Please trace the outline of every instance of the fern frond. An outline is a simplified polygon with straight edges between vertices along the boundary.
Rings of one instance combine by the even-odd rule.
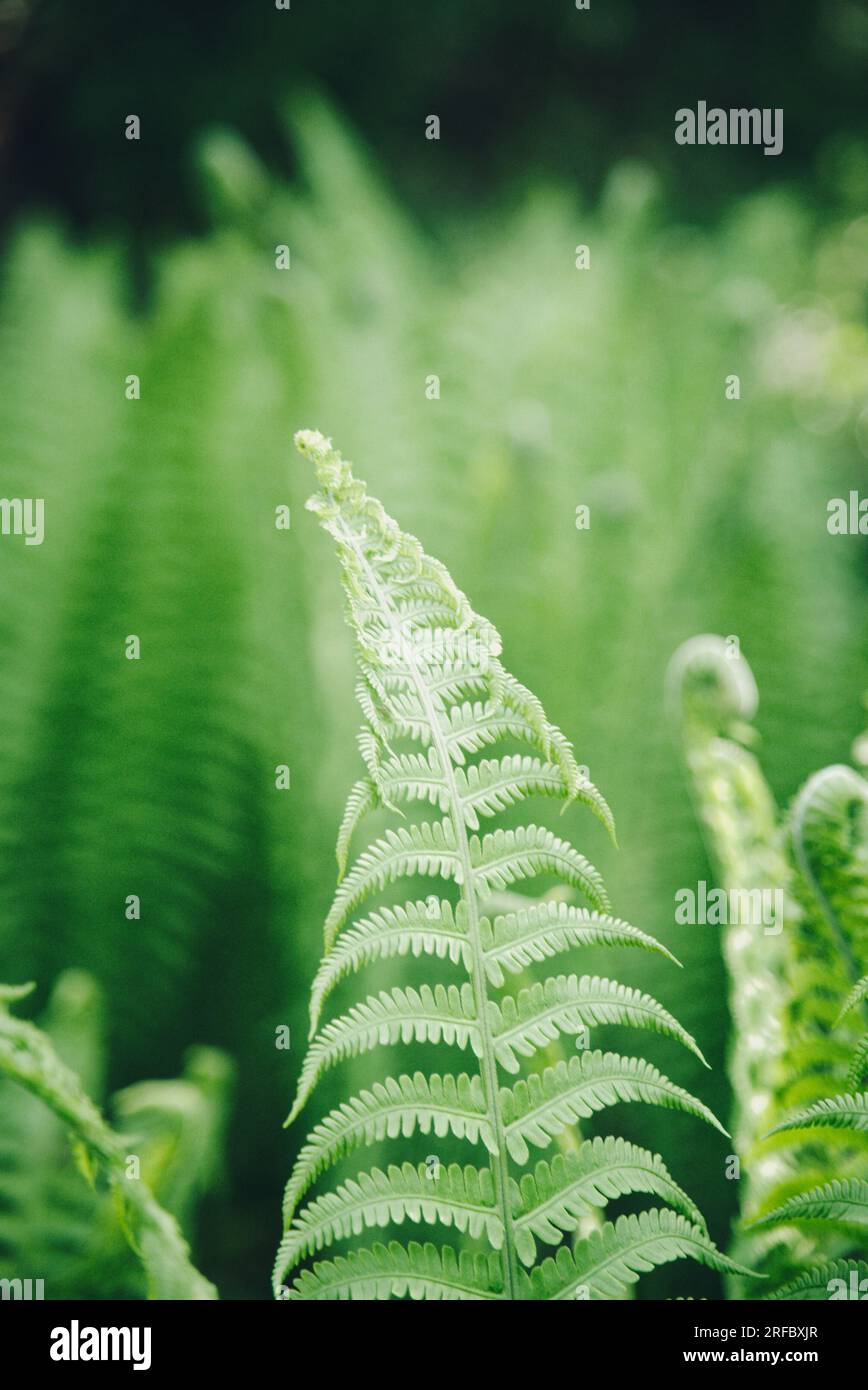
[[[756,683],[746,658],[740,653],[734,658],[724,638],[704,633],[685,642],[672,657],[666,677],[669,706],[678,723],[699,818],[717,874],[724,887],[742,891],[788,889],[790,876],[780,839],[777,808],[754,755],[743,744],[751,741],[750,721],[759,703]],[[763,1131],[762,1116],[777,1085],[784,1045],[783,943],[781,937],[730,924],[723,930],[723,950],[730,977],[730,1004],[735,1024],[728,1068],[736,1102],[733,1127],[738,1153],[752,1153]],[[749,1165],[746,1174],[747,1204],[761,1200],[762,1182],[760,1165]]]
[[[460,766],[466,763],[466,754],[474,754],[502,740],[516,739],[527,743],[547,760],[551,749],[550,739],[544,737],[526,720],[521,711],[508,705],[495,702],[466,701],[451,707],[443,733],[445,744],[454,762]]]
[[[488,978],[494,987],[503,987],[506,972],[519,973],[529,965],[568,951],[577,946],[601,945],[644,948],[662,955],[676,964],[680,964],[668,949],[649,935],[626,922],[561,902],[548,901],[497,916],[492,925],[486,917],[479,922]]]
[[[304,1257],[371,1227],[410,1222],[440,1223],[476,1238],[484,1234],[495,1251],[501,1248],[505,1234],[497,1209],[491,1170],[453,1164],[431,1172],[425,1164],[416,1166],[406,1161],[400,1168],[392,1165],[387,1172],[377,1169],[362,1173],[309,1204],[288,1235],[280,1253],[284,1271],[292,1268]]]
[[[381,770],[382,787],[394,808],[401,801],[412,801],[425,802],[438,807],[444,813],[448,811],[448,785],[440,766],[436,749],[432,745],[427,755],[414,753],[395,755],[384,764]]]
[[[533,1298],[564,1300],[588,1299],[593,1300],[619,1298],[637,1281],[640,1275],[673,1260],[688,1257],[721,1272],[751,1274],[717,1250],[703,1229],[694,1225],[681,1214],[662,1208],[622,1217],[576,1244],[573,1250],[562,1246],[554,1258],[545,1259],[529,1276]]]
[[[423,874],[448,878],[458,878],[462,871],[455,845],[453,828],[449,820],[421,824],[387,831],[384,838],[376,842],[361,855],[339,886],[325,924],[325,941],[327,950],[332,946],[339,930],[352,910],[367,896],[399,877]]]
[[[292,1123],[324,1071],[347,1057],[360,1055],[381,1043],[443,1041],[463,1048],[469,1045],[478,1054],[481,1047],[480,1030],[470,985],[446,987],[439,983],[432,989],[423,983],[418,990],[394,988],[353,1007],[348,1013],[330,1022],[314,1040],[307,1053],[294,1106],[286,1122]]]
[[[413,536],[405,536],[321,435],[302,432],[296,443],[315,463],[320,488],[308,504],[337,545],[361,674],[358,697],[366,723],[358,742],[369,776],[353,788],[339,834],[338,864],[344,874],[351,839],[374,807],[407,815],[407,824],[386,831],[361,851],[338,886],[325,926],[325,953],[311,992],[311,1039],[288,1124],[306,1103],[328,1068],[379,1046],[460,1047],[477,1059],[477,1075],[400,1075],[343,1102],[314,1127],[297,1161],[284,1196],[284,1231],[273,1276],[276,1294],[293,1299],[462,1298],[568,1297],[533,1269],[537,1240],[558,1243],[612,1198],[639,1192],[671,1203],[672,1210],[613,1228],[608,1274],[590,1246],[570,1269],[590,1279],[597,1296],[620,1296],[639,1270],[690,1253],[719,1269],[732,1268],[709,1241],[700,1215],[656,1155],[614,1138],[595,1140],[517,1180],[512,1170],[580,1120],[624,1100],[676,1108],[721,1128],[707,1108],[642,1059],[588,1052],[501,1085],[500,1072],[516,1075],[540,1049],[553,1061],[561,1038],[592,1025],[626,1025],[672,1037],[701,1057],[697,1044],[667,1010],[649,995],[602,977],[565,973],[497,998],[493,993],[529,965],[586,945],[635,946],[670,955],[655,939],[608,914],[608,896],[600,873],[572,843],[538,824],[482,829],[482,824],[535,795],[589,808],[614,838],[612,815],[600,791],[582,777],[569,742],[548,719],[538,698],[501,665],[499,637]],[[321,1026],[321,1013],[334,988],[370,968],[401,957],[457,974],[458,983],[393,984]],[[325,1260],[316,1258],[335,1242],[353,1242],[365,1230],[409,1223],[457,1233],[485,1247],[480,1255],[446,1245],[388,1242]],[[312,1184],[355,1150],[387,1140],[405,1142],[399,1161],[350,1175],[304,1204]],[[420,1161],[415,1136],[428,1133],[483,1150],[488,1164]],[[426,903],[405,892],[403,906],[381,906],[356,920],[357,907],[372,894],[395,890],[421,875],[435,881]],[[539,877],[581,892],[589,906],[526,899],[512,889]],[[425,806],[437,808],[439,822],[412,819]],[[475,758],[496,743],[508,745],[498,756]],[[303,1266],[289,1289],[283,1282],[297,1264]]]
[[[558,1155],[550,1163],[540,1159],[533,1170],[521,1178],[514,1227],[519,1255],[525,1264],[532,1265],[536,1258],[536,1238],[550,1244],[560,1244],[564,1233],[576,1230],[582,1218],[616,1197],[638,1192],[651,1194],[681,1213],[694,1225],[706,1232],[704,1219],[696,1206],[672,1178],[659,1156],[617,1137],[587,1141],[578,1150]]]
[[[32,987],[0,986],[0,1071],[41,1099],[68,1128],[72,1140],[93,1176],[101,1175],[118,1199],[132,1246],[142,1261],[154,1298],[208,1300],[218,1297],[215,1288],[192,1265],[186,1243],[174,1218],[158,1203],[143,1178],[128,1180],[124,1145],[83,1090],[77,1077],[59,1058],[49,1038],[35,1026],[11,1016],[8,1006],[26,996]]]
[[[336,855],[341,879],[346,871],[350,844],[355,831],[365,816],[376,807],[379,798],[378,789],[372,778],[358,780],[350,791],[338,835],[336,847]]]
[[[868,1181],[857,1179],[835,1179],[827,1183],[795,1196],[781,1206],[763,1216],[752,1224],[757,1228],[786,1224],[793,1221],[812,1220],[832,1222],[837,1224],[861,1226],[868,1225]]]
[[[382,908],[341,933],[332,951],[324,957],[314,981],[311,1000],[311,1037],[315,1031],[324,1002],[333,988],[348,975],[375,961],[395,956],[428,954],[457,963],[460,959],[469,968],[469,943],[464,906],[460,902],[455,913],[449,901],[432,896],[426,901],[408,902],[402,907]]]
[[[379,1244],[368,1250],[355,1251],[330,1261],[321,1261],[311,1270],[305,1270],[285,1296],[290,1300],[342,1300],[378,1301],[409,1296],[412,1300],[449,1301],[496,1299],[503,1297],[501,1269],[497,1255],[472,1254],[463,1250],[458,1256],[450,1246],[438,1247],[431,1243],[423,1245],[414,1242],[405,1247],[393,1240],[388,1246]]]
[[[602,879],[597,870],[571,845],[543,827],[533,825],[513,830],[500,829],[479,839],[474,835],[469,842],[470,861],[478,888],[484,894],[502,891],[515,883],[544,874],[555,875],[571,886],[579,889],[599,911],[606,912],[610,906]]]
[[[725,1134],[723,1127],[703,1103],[675,1084],[644,1059],[597,1051],[582,1054],[515,1083],[512,1088],[503,1088],[499,1094],[506,1140],[510,1154],[517,1163],[524,1164],[529,1156],[528,1143],[544,1149],[553,1138],[580,1120],[620,1102],[639,1102],[683,1111],[703,1119]]]
[[[491,1028],[497,1060],[508,1072],[516,1073],[520,1068],[517,1054],[527,1057],[564,1032],[574,1034],[586,1027],[601,1024],[617,1024],[655,1031],[678,1039],[707,1066],[704,1057],[693,1039],[663,1007],[649,995],[604,978],[567,976],[549,978],[521,991],[516,997],[506,996],[499,1003],[490,1003]]]
[[[835,1021],[836,1028],[849,1013],[868,997],[868,975],[865,975],[855,984],[846,999]]]
[[[375,1083],[373,1087],[339,1106],[314,1128],[300,1154],[285,1191],[283,1209],[284,1223],[288,1225],[300,1199],[322,1171],[360,1146],[373,1144],[385,1138],[410,1137],[417,1132],[442,1137],[449,1134],[472,1143],[482,1142],[491,1154],[497,1151],[479,1076],[425,1075],[419,1072]]]
[[[819,1101],[802,1112],[778,1124],[769,1131],[769,1135],[796,1130],[828,1127],[868,1132],[868,1094],[856,1093],[833,1096]]]
[[[839,954],[858,979],[863,973],[855,968],[868,950],[868,782],[850,767],[835,765],[823,769],[810,778],[794,801],[790,816],[790,831],[796,863],[830,928]]]
[[[856,1041],[854,1024],[840,1025],[863,1002],[868,937],[868,783],[851,769],[835,765],[812,776],[796,797],[786,821],[782,821],[755,758],[739,745],[752,737],[742,721],[752,716],[757,704],[756,686],[742,655],[733,660],[722,639],[703,637],[685,645],[673,660],[671,690],[678,686],[687,755],[711,849],[726,887],[778,889],[783,898],[786,930],[777,937],[739,926],[725,931],[724,946],[732,981],[731,998],[736,1025],[731,1074],[738,1105],[735,1124],[737,1151],[744,1155],[746,1182],[743,1191],[744,1231],[737,1247],[787,1289],[806,1260],[817,1265],[848,1250],[833,1216],[834,1201],[825,1206],[816,1193],[834,1194],[836,1181],[861,1181],[866,1156],[859,1139],[866,1126],[864,1079],[868,1062],[868,1034]],[[809,1172],[795,1179],[793,1157],[782,1148],[787,1139],[810,1154]],[[812,1196],[793,1191],[794,1181],[813,1182]],[[807,1231],[790,1223],[810,1211]]]
[[[766,1296],[770,1300],[833,1300],[837,1298],[849,1299],[855,1297],[862,1300],[868,1290],[868,1265],[865,1261],[835,1260],[805,1271],[797,1278]],[[833,1291],[833,1285],[839,1285],[840,1292]]]
[[[857,1045],[850,1062],[847,1075],[846,1086],[851,1093],[857,1091],[868,1079],[868,1033],[866,1033]]]
[[[573,790],[565,779],[563,770],[559,765],[528,756],[512,755],[497,760],[483,759],[478,764],[456,768],[455,783],[463,806],[466,823],[473,830],[479,830],[479,816],[490,816],[532,795],[550,796],[583,803],[595,813],[613,840],[615,835],[613,815],[601,793],[590,781],[583,782],[578,790]]]

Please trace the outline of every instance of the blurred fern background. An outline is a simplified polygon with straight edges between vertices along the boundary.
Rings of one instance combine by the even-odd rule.
[[[591,197],[560,169],[541,171],[531,155],[498,194],[459,205],[454,185],[441,213],[398,189],[335,101],[295,85],[279,111],[287,167],[205,112],[188,141],[190,226],[158,229],[145,255],[134,228],[24,207],[6,222],[0,296],[0,493],[45,499],[45,544],[0,538],[0,979],[39,982],[31,1014],[51,1018],[55,1044],[97,1097],[129,1086],[113,1113],[127,1124],[138,1084],[188,1071],[185,1103],[206,1105],[184,1192],[164,1173],[163,1199],[184,1224],[199,1265],[226,1297],[267,1298],[282,1182],[303,1134],[281,1130],[302,1055],[308,996],[334,881],[333,839],[349,785],[359,773],[352,667],[330,555],[302,509],[312,481],[289,447],[296,428],[313,425],[334,437],[405,528],[421,537],[502,633],[511,669],[538,692],[616,812],[620,851],[588,820],[587,852],[606,875],[615,911],[661,939],[685,964],[678,974],[649,956],[640,981],[694,1033],[715,1069],[707,1077],[686,1051],[669,1073],[726,1117],[727,990],[716,929],[674,925],[674,891],[710,874],[663,708],[664,669],[678,644],[698,631],[736,635],[758,678],[764,769],[781,804],[818,766],[848,759],[868,681],[866,540],[827,534],[827,500],[868,489],[868,221],[863,212],[868,155],[855,143],[820,160],[821,204],[811,177],[739,188],[723,207],[690,214],[652,158],[623,158],[614,138]],[[0,1276],[26,1265],[52,1296],[139,1296],[126,1256],[97,1261],[103,1229],[77,1197],[69,1207],[51,1133],[33,1137],[34,1118],[3,1086],[4,1140],[0,1156]],[[738,1203],[715,1136],[663,1113],[624,1116],[620,1132],[654,1150],[677,1128],[673,1175],[698,1198],[722,1246]],[[158,1150],[181,1123],[158,1089],[148,1131]],[[677,1266],[642,1280],[642,1298],[687,1290]],[[21,1188],[21,1153],[36,1166],[48,1201]],[[716,1275],[690,1272],[694,1297],[720,1293]],[[127,635],[140,636],[141,660],[125,659]],[[141,378],[141,400],[125,399],[127,375]],[[576,245],[590,246],[590,270],[575,268]],[[275,268],[276,246],[290,247],[291,269]],[[590,507],[590,529],[576,530],[577,505]],[[141,898],[140,920],[124,915],[128,895]],[[292,528],[275,527],[275,509],[287,504]],[[725,397],[729,375],[740,376],[740,400]],[[291,768],[290,790],[275,786],[280,765]],[[274,1046],[284,1024],[292,1046]]]

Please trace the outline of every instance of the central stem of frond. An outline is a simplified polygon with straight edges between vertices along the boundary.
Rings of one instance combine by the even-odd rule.
[[[504,1235],[502,1258],[505,1296],[512,1301],[520,1297],[520,1284],[510,1200],[508,1152],[498,1098],[498,1075],[489,1018],[487,984],[479,924],[480,916],[466,825],[454,774],[454,767],[430,692],[418,663],[412,642],[408,641],[400,616],[395,610],[388,590],[384,587],[361,548],[357,534],[340,518],[345,542],[355,556],[369,588],[392,631],[394,642],[412,676],[421,705],[425,712],[443,772],[457,852],[462,872],[461,894],[466,907],[470,952],[470,975],[479,1022],[481,1047],[479,1063],[489,1122],[495,1138],[497,1154],[490,1157]]]

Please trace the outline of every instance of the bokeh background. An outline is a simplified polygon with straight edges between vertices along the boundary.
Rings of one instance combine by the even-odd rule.
[[[868,682],[866,538],[827,534],[826,501],[868,487],[868,6],[855,0],[704,7],[675,0],[465,4],[218,3],[81,5],[2,0],[0,143],[4,188],[0,278],[0,494],[45,499],[45,544],[0,539],[0,979],[39,982],[33,1004],[99,1094],[187,1071],[187,1089],[150,1099],[178,1121],[173,1169],[193,1176],[181,1204],[200,1265],[228,1297],[267,1298],[281,1190],[304,1129],[281,1130],[301,1061],[309,990],[334,881],[333,836],[358,763],[351,649],[330,548],[302,507],[312,481],[289,441],[305,425],[331,435],[404,527],[416,533],[503,634],[506,664],[541,697],[616,812],[619,853],[589,817],[575,838],[606,873],[615,910],[665,941],[685,964],[682,973],[650,957],[622,976],[656,994],[700,1040],[713,1072],[651,1039],[642,1051],[726,1117],[727,993],[716,928],[675,926],[673,893],[709,874],[662,701],[665,666],[676,645],[699,630],[736,635],[759,680],[763,764],[782,803],[816,767],[848,758]],[[113,1283],[89,1249],[94,1225],[60,1183],[56,1138],[47,1135],[23,1202],[11,1141],[0,1152],[0,1265],[53,1261],[54,1287],[98,1297],[136,1289],[120,1253]],[[663,1153],[723,1244],[737,1203],[718,1136],[685,1118],[625,1109],[618,1131]],[[674,110],[697,103],[784,107],[784,153],[674,145]],[[716,1278],[678,1263],[643,1279],[638,1296],[716,1296]],[[335,1076],[332,1100],[377,1073],[370,1057]],[[129,113],[141,117],[141,140],[123,138]],[[291,506],[291,530],[275,529],[275,507]],[[129,633],[141,637],[141,661],[124,658]],[[576,505],[591,506],[591,529],[576,530]],[[141,377],[141,400],[125,399],[127,375]],[[427,115],[440,116],[440,141],[424,138]],[[291,790],[275,789],[278,764],[290,765]],[[125,917],[127,895],[141,896],[141,920]],[[590,269],[575,269],[576,245],[590,246]],[[290,247],[291,269],[275,268],[275,246]],[[278,1050],[274,1030],[286,1024],[294,1045]],[[39,1148],[25,1114],[23,1153]]]

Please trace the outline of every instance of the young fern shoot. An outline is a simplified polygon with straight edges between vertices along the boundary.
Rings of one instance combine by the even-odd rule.
[[[338,1105],[311,1132],[286,1187],[283,1236],[274,1273],[275,1295],[290,1299],[600,1299],[621,1297],[643,1272],[685,1255],[721,1271],[736,1268],[710,1241],[702,1216],[657,1155],[616,1137],[594,1139],[528,1167],[533,1150],[545,1151],[578,1122],[618,1102],[644,1102],[686,1112],[722,1128],[706,1106],[641,1058],[589,1050],[523,1075],[527,1062],[557,1038],[610,1022],[665,1034],[701,1056],[694,1040],[655,998],[609,979],[566,971],[510,992],[506,985],[533,963],[552,960],[586,944],[637,947],[669,953],[645,933],[612,915],[599,872],[569,841],[534,823],[484,830],[484,822],[535,794],[583,804],[613,833],[612,816],[599,790],[581,777],[570,745],[534,696],[501,665],[499,635],[471,607],[443,567],[389,517],[326,438],[302,431],[295,443],[315,465],[319,489],[307,504],[336,544],[361,676],[356,692],[365,720],[358,743],[368,774],[352,788],[338,839],[339,884],[325,924],[325,954],[312,989],[310,1043],[289,1121],[294,1121],[329,1068],[378,1046],[418,1043],[461,1049],[474,1060],[466,1071],[390,1076]],[[395,987],[366,995],[346,1012],[323,1024],[321,1016],[333,990],[381,960],[405,956],[438,959],[457,972],[457,983]],[[305,1204],[308,1191],[320,1176],[360,1147],[387,1139],[403,1143],[402,1163],[362,1172]],[[515,884],[549,875],[582,894],[587,906],[551,900],[504,907]],[[432,1132],[469,1146],[469,1162],[429,1169],[409,1141]],[[438,893],[356,916],[365,899],[416,875],[430,878]],[[589,1231],[585,1219],[619,1196],[644,1193],[663,1204]],[[377,807],[405,817],[349,863],[351,841],[364,816]],[[425,1240],[356,1242],[363,1231],[406,1223],[433,1237],[450,1228],[463,1236],[458,1245]],[[405,814],[415,804],[437,815],[413,822]],[[316,1258],[336,1242],[350,1243],[346,1254]],[[523,750],[476,758],[504,743]]]
[[[813,1159],[805,1179],[770,1194],[753,1226],[759,1234],[792,1228],[813,1233],[818,1253],[802,1273],[771,1293],[777,1299],[861,1297],[868,1286],[868,1053],[865,1002],[868,997],[868,839],[868,783],[850,767],[835,764],[813,775],[795,798],[787,823],[798,894],[805,910],[805,926],[799,937],[793,977],[800,1007],[793,1010],[794,1057],[800,1060],[783,1103],[788,1113],[769,1132],[774,1141],[807,1146]]]
[[[756,683],[743,655],[734,660],[723,638],[704,634],[684,643],[672,659],[668,693],[679,722],[698,812],[721,884],[740,893],[780,889],[784,904],[782,931],[769,933],[758,923],[731,923],[724,932],[723,947],[731,982],[730,1000],[735,1025],[729,1068],[735,1103],[733,1130],[743,1166],[741,1185],[742,1228],[732,1252],[769,1277],[768,1297],[778,1299],[852,1297],[852,1287],[866,1287],[865,1230],[868,1225],[868,1046],[863,1017],[868,978],[868,783],[850,767],[833,765],[811,776],[782,818],[756,758],[746,745],[755,741],[750,722],[757,705]]]

